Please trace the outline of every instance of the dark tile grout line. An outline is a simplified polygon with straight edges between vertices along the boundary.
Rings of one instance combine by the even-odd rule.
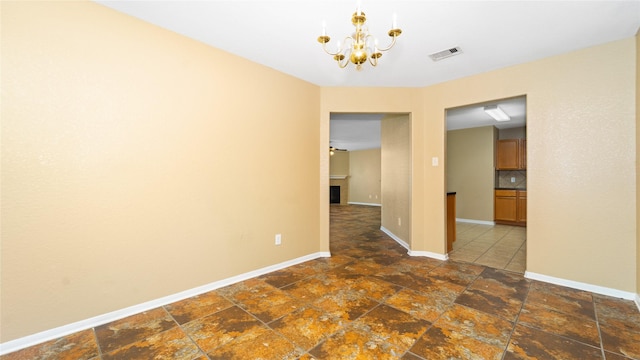
[[[369,299],[374,301],[378,304],[356,318],[347,322],[343,328],[327,336],[326,339],[313,346],[309,351],[304,353],[311,355],[309,352],[321,345],[325,341],[334,336],[340,331],[344,329],[349,329],[359,319],[365,316],[382,305],[385,305],[409,315],[409,316],[413,316],[405,312],[404,310],[398,309],[392,305],[387,303],[387,300],[394,295],[385,298],[380,301],[367,295],[364,295]],[[424,335],[428,330],[432,328],[437,319],[445,313],[443,312],[432,322],[429,325],[416,339],[418,339]],[[397,293],[403,289],[417,292],[426,295],[426,294],[401,285],[389,283],[399,288],[395,293]],[[349,264],[359,261],[363,261],[363,259],[353,258],[354,260],[339,266],[343,267]],[[410,352],[413,345],[403,352],[402,355],[403,356]],[[430,269],[429,272],[430,272],[437,268],[442,266],[445,262],[444,262]],[[465,291],[470,285],[479,275],[476,276],[461,293]],[[281,288],[294,284],[304,280],[300,280],[283,286]],[[365,275],[364,278],[370,277],[371,278],[377,279],[375,276],[369,275]],[[455,299],[454,302],[448,306],[447,311],[455,303]],[[423,358],[412,353],[415,357]],[[386,282],[389,282],[382,279],[378,279]],[[315,277],[317,274],[309,277]],[[313,307],[313,303],[309,305]]]
[[[193,338],[183,327],[183,325],[189,323],[190,321],[183,324],[180,324],[166,307],[166,306],[170,304],[167,304],[162,306],[162,307],[169,315],[174,321],[180,329],[198,349],[207,359],[210,359],[208,355]],[[220,294],[220,295],[226,299],[225,295]],[[228,309],[226,308],[221,310],[219,311],[222,311]],[[198,320],[196,319],[192,319],[191,321]],[[208,315],[203,316],[204,317]]]
[[[604,359],[606,359],[606,354],[604,348],[604,343],[600,326],[600,322],[598,316],[597,306],[595,297],[593,295],[591,296],[592,300],[593,308],[596,325],[600,342],[600,348],[603,360]]]
[[[507,264],[505,268],[506,271],[506,267],[508,267],[513,261],[522,247],[526,247],[526,240],[523,241],[523,242],[514,253],[513,255]]]
[[[515,330],[518,325],[518,321],[524,307],[527,301],[530,292],[533,285],[533,281],[529,282],[529,286],[527,288],[527,292],[523,300],[519,310],[513,323],[513,327],[510,333],[504,350],[501,359],[505,360],[504,359],[508,351],[508,348],[511,342],[511,339]]]
[[[96,332],[96,328],[95,326],[91,328],[91,329],[98,352],[98,359],[103,359],[102,349],[98,340],[98,337]]]
[[[591,344],[563,335],[552,333],[542,329],[536,327],[532,325],[520,324],[522,326],[536,330],[547,334],[574,342],[593,348],[598,348]],[[593,295],[593,293],[589,293],[591,296],[594,307],[594,318],[593,320],[596,324],[598,331],[600,348],[603,356],[602,358],[606,360],[606,352],[604,349],[604,343],[601,336],[600,327],[599,321],[597,317],[597,308],[596,299]],[[566,312],[559,309],[553,309],[556,311],[563,314],[568,315],[572,315]],[[533,285],[539,281],[532,280],[530,290]],[[523,308],[526,303],[526,299],[523,303]],[[620,355],[627,359],[626,355]],[[529,292],[528,290],[527,297],[528,297]],[[519,318],[520,313],[519,311],[518,318]]]
[[[456,304],[455,301],[457,297],[469,289],[472,283],[481,275],[484,270],[477,275],[470,281],[465,288],[461,291],[447,308],[441,313],[438,316],[431,324],[417,339],[419,339],[426,334],[443,315]],[[443,262],[429,271],[429,273],[435,269],[440,267],[448,261],[443,261]],[[425,358],[412,353],[410,354],[415,355],[421,359]],[[408,353],[413,348],[413,344],[407,351]],[[457,304],[459,305],[468,308],[467,306],[461,304]],[[415,341],[414,344],[415,346]]]

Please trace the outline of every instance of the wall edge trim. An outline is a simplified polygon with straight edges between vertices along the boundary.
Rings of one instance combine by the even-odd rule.
[[[409,244],[397,236],[389,230],[387,229],[383,226],[382,225],[379,229],[390,237],[400,245],[406,249],[406,250],[411,251],[410,246]]]
[[[531,279],[563,286],[580,290],[588,291],[594,293],[629,300],[635,300],[637,305],[638,300],[638,296],[634,293],[611,288],[566,279],[525,271],[525,278]]]
[[[448,260],[448,254],[440,254],[427,251],[415,251],[411,250],[409,244],[404,241],[398,237],[389,230],[382,226],[381,225],[380,230],[389,236],[400,245],[406,249],[409,256],[416,257],[427,257],[436,259],[444,261]]]
[[[375,206],[379,207],[383,206],[381,204],[373,203],[355,202],[348,202],[349,205],[358,205],[371,206]]]
[[[640,294],[636,294],[635,299],[635,303],[639,311],[640,311]]]
[[[478,220],[470,219],[456,218],[456,222],[471,223],[475,224],[490,225],[492,226],[496,224],[495,223],[494,221],[490,221]]]
[[[4,355],[32,346],[36,345],[81,331],[89,329],[142,312],[182,300],[242,281],[246,280],[304,262],[320,258],[331,257],[331,252],[316,252],[304,256],[234,276],[173,294],[118,310],[68,324],[2,343],[0,343],[0,355]]]
[[[412,250],[408,251],[408,255],[409,255],[413,257],[426,257],[433,258],[439,260],[446,261],[449,259],[448,254],[440,254],[427,251],[410,251]]]

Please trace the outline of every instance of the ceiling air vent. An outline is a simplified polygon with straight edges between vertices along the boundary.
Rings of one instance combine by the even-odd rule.
[[[431,55],[428,56],[434,61],[438,61],[452,56],[458,55],[462,53],[462,49],[459,47],[455,47],[446,50],[431,54]]]

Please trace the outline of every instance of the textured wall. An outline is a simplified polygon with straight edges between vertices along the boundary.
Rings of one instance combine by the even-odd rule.
[[[456,191],[456,217],[469,220],[494,221],[494,189],[495,185],[494,152],[496,131],[493,126],[447,131],[447,152],[446,159],[447,191]]]
[[[426,121],[434,126],[428,132],[438,133],[443,116],[443,109],[491,100],[523,95],[527,95],[527,187],[528,192],[527,235],[527,270],[534,273],[632,292],[636,292],[636,175],[635,170],[636,124],[636,64],[635,37],[614,42],[425,88]],[[442,141],[427,134],[426,138],[443,146]]]
[[[350,160],[349,197],[349,201],[353,202],[373,204],[381,204],[381,148],[376,149],[362,150],[349,152]]]
[[[1,342],[110,312],[319,251],[319,88],[312,85],[153,26],[91,2],[2,2],[2,175]],[[282,246],[274,246],[274,234],[282,233]]]
[[[381,128],[381,144],[382,152],[381,156],[382,208],[381,222],[383,227],[408,244],[411,244],[411,125],[408,115],[387,115],[382,119]]]
[[[333,156],[330,157],[330,175],[349,175],[350,164],[349,161],[350,155],[349,157],[349,152],[336,151]]]

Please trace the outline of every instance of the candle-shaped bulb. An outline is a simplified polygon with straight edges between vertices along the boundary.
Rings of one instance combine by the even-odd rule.
[[[357,8],[356,13],[357,11],[357,16],[361,16],[361,0],[358,0],[357,3]]]
[[[322,36],[325,36],[326,34],[326,23],[323,19],[322,24]]]
[[[397,29],[397,15],[395,12],[393,15],[392,25],[392,29]]]

